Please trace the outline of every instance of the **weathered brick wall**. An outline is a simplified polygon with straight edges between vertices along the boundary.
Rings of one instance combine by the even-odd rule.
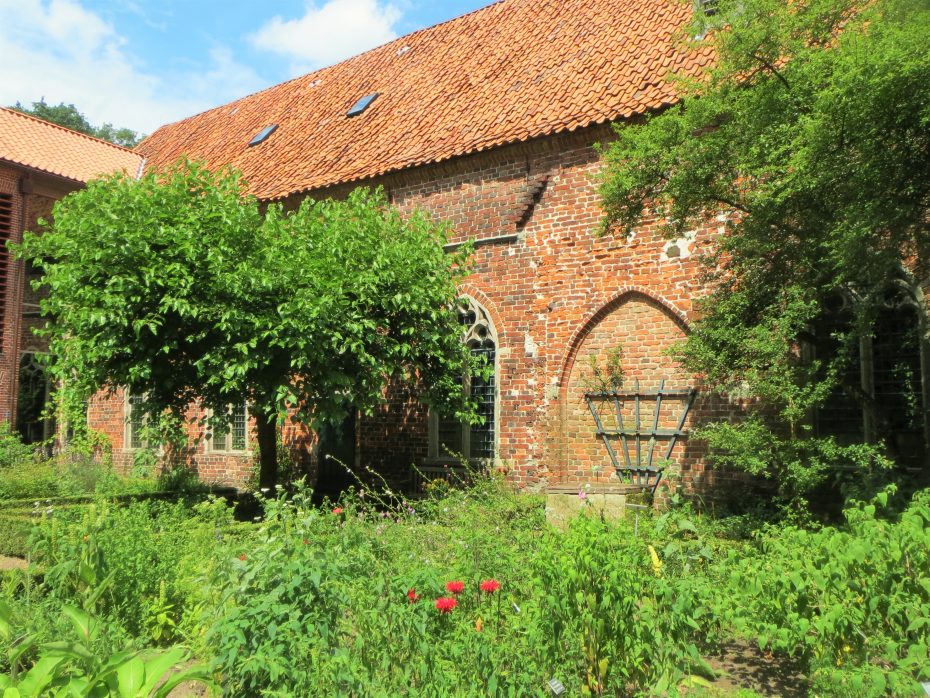
[[[670,243],[661,235],[657,221],[647,219],[632,235],[601,234],[602,216],[595,179],[601,164],[592,143],[611,137],[608,129],[595,130],[538,140],[382,178],[378,181],[401,210],[423,209],[453,226],[453,240],[503,238],[476,249],[474,272],[461,289],[476,299],[489,313],[498,333],[499,459],[517,485],[530,488],[608,478],[612,472],[609,455],[599,438],[582,394],[588,356],[593,353],[604,359],[609,348],[621,346],[628,379],[653,388],[664,377],[668,387],[689,387],[696,383],[665,353],[672,344],[684,338],[695,298],[700,294],[698,254],[718,231],[721,223],[712,219],[690,239]],[[387,409],[362,424],[361,454],[376,453],[380,463],[406,467],[427,450],[426,411]],[[696,444],[679,443],[672,455],[688,487],[698,486],[704,477],[700,449]],[[688,426],[707,415],[710,405],[700,400],[692,411]],[[387,434],[404,433],[392,446]],[[671,419],[669,411],[660,413],[663,420]]]
[[[16,282],[18,263],[11,260],[6,271],[6,299],[2,318],[3,322],[2,343],[0,343],[0,421],[11,421],[15,413],[15,403],[16,375],[18,368],[18,331],[21,299]],[[19,189],[20,171],[0,165],[0,193],[11,195],[13,204],[11,240],[17,241],[21,240],[24,211],[24,198]]]
[[[628,388],[638,378],[644,387],[653,387],[664,377],[668,387],[685,388],[696,383],[666,354],[669,347],[684,337],[693,313],[693,300],[701,294],[698,257],[723,224],[714,218],[688,238],[673,243],[662,237],[657,221],[648,219],[630,235],[601,234],[602,216],[595,179],[601,164],[592,143],[610,138],[609,128],[598,128],[518,144],[378,178],[367,184],[383,186],[391,199],[404,213],[419,208],[452,225],[454,242],[472,238],[478,239],[473,272],[461,289],[485,307],[498,334],[498,459],[517,485],[533,489],[550,483],[569,484],[611,477],[610,460],[596,433],[583,396],[589,355],[605,358],[609,348],[622,347]],[[404,480],[412,463],[421,463],[428,453],[427,411],[400,391],[393,391],[385,406],[360,421],[357,437],[357,462],[383,470],[390,479]],[[240,460],[234,463],[214,458],[195,445],[191,459],[205,478],[240,483],[247,469]],[[705,479],[699,444],[682,442],[672,456],[687,485],[698,489]],[[90,423],[111,433],[115,453],[123,449],[123,427],[112,428],[112,420],[122,420],[122,407],[114,410],[95,400]],[[714,411],[730,409],[699,398],[688,422],[690,427]],[[313,443],[309,436],[292,434],[304,457],[313,460]],[[346,186],[311,193],[317,197],[346,195]],[[681,410],[662,412],[665,427]],[[299,196],[286,203],[296,206]]]
[[[202,420],[206,412],[194,404],[187,412],[187,423],[188,447],[184,452],[173,454],[171,458],[165,458],[160,467],[183,465],[205,482],[242,487],[252,477],[254,466],[254,421],[250,421],[249,442],[245,453],[228,453],[209,449],[206,437],[206,430]],[[92,398],[88,405],[88,425],[105,437],[110,446],[114,467],[123,472],[131,472],[137,451],[128,444],[126,393],[122,388],[111,392],[101,391]],[[295,464],[312,476],[310,466],[314,443],[314,437],[304,426],[290,421],[283,430],[282,441]]]

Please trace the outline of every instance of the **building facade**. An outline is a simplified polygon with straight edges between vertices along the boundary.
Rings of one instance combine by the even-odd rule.
[[[20,243],[25,230],[39,230],[39,219],[50,219],[54,202],[81,187],[94,177],[115,172],[124,172],[136,177],[141,172],[142,156],[129,150],[11,110],[0,108],[0,324],[0,422],[7,422],[28,443],[46,442],[54,437],[56,425],[46,412],[53,387],[46,376],[44,366],[47,344],[32,331],[40,326],[39,297],[30,284],[34,277],[31,267],[13,256],[5,243]]]
[[[663,238],[658,221],[647,220],[629,236],[604,232],[597,177],[601,167],[597,144],[611,139],[613,124],[666,108],[679,100],[668,74],[697,75],[713,58],[708,48],[688,44],[683,32],[693,9],[670,0],[504,0],[457,19],[415,33],[338,64],[159,129],[138,147],[150,168],[165,167],[183,157],[240,168],[257,198],[295,207],[306,197],[343,197],[356,186],[381,186],[400,211],[424,210],[452,227],[451,247],[474,240],[474,272],[463,285],[463,342],[494,361],[494,380],[469,384],[486,420],[471,428],[429,413],[397,386],[374,415],[362,415],[315,435],[298,425],[287,426],[284,439],[325,491],[345,484],[345,474],[326,454],[357,468],[372,467],[390,480],[409,485],[461,458],[496,464],[519,486],[532,489],[583,483],[618,484],[617,466],[633,468],[655,485],[655,469],[678,474],[686,487],[700,488],[709,482],[699,448],[686,438],[691,425],[718,408],[700,395],[698,384],[667,353],[686,333],[701,292],[699,256],[723,225],[714,217],[679,241]],[[192,425],[187,461],[204,479],[242,485],[253,465],[252,438],[245,405],[227,436],[218,440]],[[117,462],[129,464],[142,444],[133,436],[132,397],[118,391],[91,401],[89,424],[110,437]],[[622,367],[624,381],[605,384],[601,371],[612,364]]]

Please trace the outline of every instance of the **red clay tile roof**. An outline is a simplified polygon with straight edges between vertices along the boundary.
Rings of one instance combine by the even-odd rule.
[[[204,160],[213,167],[231,164],[242,170],[254,194],[263,199],[278,199],[294,193],[352,181],[510,143],[624,118],[676,102],[676,92],[666,79],[671,71],[694,75],[712,60],[710,49],[683,51],[676,32],[691,18],[692,6],[680,0],[504,0],[464,16],[414,33],[347,60],[157,130],[137,148],[153,167],[165,166],[183,155]],[[358,99],[374,91],[381,94],[362,115],[348,119],[346,113]],[[253,147],[246,145],[263,127],[273,124],[280,126],[264,143]]]
[[[130,150],[12,110],[0,108],[0,160],[84,183],[98,175],[121,171],[136,177],[144,160],[140,154]]]

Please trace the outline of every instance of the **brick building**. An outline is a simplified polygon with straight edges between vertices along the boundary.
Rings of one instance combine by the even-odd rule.
[[[323,452],[379,469],[393,479],[410,480],[412,463],[428,470],[450,460],[450,451],[474,458],[492,458],[518,484],[531,488],[592,481],[616,482],[614,462],[658,466],[668,453],[686,481],[701,477],[701,459],[684,438],[675,439],[695,384],[664,352],[686,334],[694,298],[701,293],[695,254],[722,225],[715,220],[678,242],[662,239],[656,221],[648,221],[628,237],[600,234],[602,218],[595,178],[600,166],[595,144],[611,137],[610,125],[667,107],[679,99],[667,78],[671,71],[695,75],[712,59],[709,50],[684,47],[681,31],[691,17],[691,6],[669,0],[505,0],[457,19],[408,35],[354,58],[159,129],[138,147],[150,167],[165,166],[184,156],[241,169],[256,197],[296,207],[303,197],[340,197],[356,186],[381,186],[400,210],[423,209],[454,226],[453,244],[475,240],[475,272],[461,288],[470,305],[462,312],[471,346],[495,359],[495,379],[489,384],[471,384],[488,419],[483,426],[465,429],[394,393],[375,416],[358,418],[317,438],[289,429],[288,438],[315,466]],[[192,462],[205,479],[240,483],[249,471],[251,436],[244,406],[237,408],[230,435],[215,441],[192,427]],[[139,444],[131,416],[131,397],[96,398],[90,409],[90,424],[110,435],[117,459],[129,459]],[[615,402],[593,379],[591,360],[600,365],[622,347],[623,391],[641,393]],[[685,428],[709,408],[698,398],[684,423]],[[320,486],[339,476],[322,468]],[[654,394],[661,386],[668,394],[659,402]]]
[[[42,356],[48,347],[31,331],[39,323],[38,300],[30,285],[30,270],[23,262],[13,259],[6,247],[6,241],[20,242],[24,230],[36,230],[39,218],[49,218],[54,202],[99,175],[122,171],[135,176],[141,173],[143,157],[129,150],[12,110],[0,108],[0,338],[0,422],[11,422],[28,443],[43,441],[54,433],[54,424],[42,417],[50,389],[42,365]]]
[[[454,227],[452,246],[475,240],[475,273],[463,284],[465,341],[494,360],[494,379],[470,384],[487,418],[484,425],[466,429],[393,392],[379,411],[314,435],[295,423],[285,427],[285,440],[318,475],[321,489],[337,488],[341,475],[326,466],[328,453],[409,484],[416,467],[427,471],[452,461],[451,452],[495,462],[515,483],[529,488],[597,482],[618,483],[614,465],[661,466],[667,458],[686,483],[697,485],[706,479],[699,450],[678,434],[714,408],[699,396],[692,406],[694,382],[665,352],[687,333],[695,298],[701,294],[696,254],[721,228],[718,219],[676,241],[665,240],[649,219],[628,237],[602,233],[596,176],[601,166],[595,144],[611,138],[611,125],[665,108],[679,100],[668,74],[696,75],[713,58],[709,50],[684,46],[682,33],[693,8],[673,0],[502,0],[481,10],[401,38],[356,57],[156,130],[134,153],[19,115],[0,110],[0,222],[8,239],[17,240],[58,198],[100,172],[123,170],[164,167],[184,156],[241,169],[256,197],[296,207],[303,197],[342,197],[355,186],[381,186],[402,211],[422,209]],[[9,260],[3,280],[3,353],[0,368],[0,418],[16,422],[18,377],[37,370],[27,357],[43,349],[28,329],[37,315],[20,263]],[[191,426],[189,463],[205,480],[241,484],[251,471],[253,442],[246,405],[235,406],[228,434],[211,436]],[[110,437],[116,463],[126,465],[143,446],[132,406],[141,398],[119,392],[90,401],[88,423]],[[618,386],[599,379],[593,367],[604,367],[622,349],[623,399],[611,395]]]

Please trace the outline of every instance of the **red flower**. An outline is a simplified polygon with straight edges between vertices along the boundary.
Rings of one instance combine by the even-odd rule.
[[[336,507],[332,509],[332,514],[335,515],[341,515],[344,511],[345,510],[341,507]]]
[[[448,592],[454,594],[458,594],[463,591],[465,586],[463,581],[451,581],[446,583],[445,587]]]
[[[245,554],[241,554],[239,557],[239,558],[241,561],[245,561],[247,558]]]
[[[420,599],[420,596],[416,593],[415,588],[410,588],[407,592],[407,597],[410,603],[414,603]]]
[[[454,597],[441,597],[435,601],[435,606],[438,611],[443,614],[451,613],[453,609],[457,606],[458,602]]]
[[[501,587],[500,582],[494,579],[489,579],[481,582],[480,585],[480,589],[487,594],[492,594],[498,591]]]

